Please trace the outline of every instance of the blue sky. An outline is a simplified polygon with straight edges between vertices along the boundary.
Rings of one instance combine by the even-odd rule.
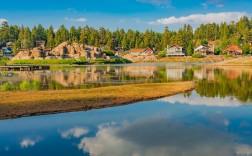
[[[47,27],[52,24],[56,30],[61,24],[63,24],[68,27],[73,26],[83,26],[88,25],[96,28],[103,27],[113,30],[118,28],[131,29],[143,31],[146,29],[152,29],[156,31],[163,31],[165,26],[169,26],[169,29],[176,30],[184,24],[187,23],[196,27],[201,23],[215,22],[219,23],[223,21],[229,22],[232,20],[237,20],[244,15],[251,17],[252,0],[45,0],[41,1],[27,0],[12,0],[11,2],[7,1],[1,2],[0,9],[0,21],[7,20],[9,24],[25,25],[31,27],[40,23]]]

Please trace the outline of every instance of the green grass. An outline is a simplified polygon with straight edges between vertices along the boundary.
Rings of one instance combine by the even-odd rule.
[[[194,54],[193,53],[192,58],[203,58],[204,56],[200,54]]]
[[[93,60],[89,63],[96,64],[119,64],[132,63],[132,62],[128,60],[123,58],[117,59],[114,58],[109,60],[101,58],[99,59]]]
[[[126,59],[120,58],[122,59],[111,59],[109,60],[101,58],[100,59],[90,60],[92,61],[88,62],[84,60],[66,59],[57,59],[39,60],[14,60],[8,63],[13,64],[26,65],[30,64],[43,65],[55,65],[66,64],[71,65],[75,64],[78,65],[95,64],[113,64],[126,63],[130,63],[132,62]]]

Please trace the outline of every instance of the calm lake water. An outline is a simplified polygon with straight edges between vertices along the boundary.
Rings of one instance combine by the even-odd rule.
[[[32,90],[34,86],[40,86],[36,89],[42,89],[87,88],[108,85],[115,85],[125,83],[154,82],[181,81],[194,80],[197,86],[195,90],[187,93],[164,98],[152,101],[142,102],[124,106],[94,110],[84,112],[66,113],[23,118],[11,120],[0,120],[0,156],[15,156],[19,155],[24,156],[42,155],[53,156],[57,155],[66,156],[72,155],[81,156],[91,155],[98,156],[157,156],[165,156],[169,155],[176,156],[252,156],[252,71],[250,67],[225,68],[214,68],[193,66],[163,65],[149,65],[111,66],[99,66],[83,67],[64,69],[57,69],[45,72],[36,72],[32,73],[28,76],[22,73],[14,73],[14,76],[9,77],[7,73],[2,73],[2,80],[3,85],[7,83],[11,90],[22,90],[22,81],[25,80],[31,84],[35,81],[39,82],[27,88]]]

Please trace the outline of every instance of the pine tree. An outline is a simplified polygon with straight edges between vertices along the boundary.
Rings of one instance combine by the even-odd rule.
[[[192,41],[191,41],[188,46],[187,49],[187,56],[192,56],[194,52],[194,49]]]
[[[55,36],[53,26],[51,25],[47,31],[47,42],[46,46],[49,47],[54,47],[55,45],[54,38]]]

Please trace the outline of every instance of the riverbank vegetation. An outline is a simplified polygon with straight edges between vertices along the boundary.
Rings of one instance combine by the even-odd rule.
[[[231,70],[224,71],[216,69],[214,73],[215,75],[215,80],[213,81],[209,81],[206,79],[200,80],[196,80],[196,92],[202,96],[211,97],[218,97],[222,98],[229,97],[234,97],[243,102],[246,102],[252,100],[252,87],[251,68],[249,72],[245,72],[240,75],[236,72]],[[242,69],[237,69],[241,72],[244,68],[243,66]]]
[[[250,56],[251,57],[246,57],[236,58],[228,60],[218,63],[217,63],[213,65],[219,66],[217,65],[222,66],[252,66],[252,57]]]
[[[29,27],[13,25],[9,26],[7,22],[3,22],[2,26],[0,29],[0,40],[5,43],[10,41],[14,42],[13,50],[15,54],[19,48],[33,48],[37,40],[42,40],[46,41],[46,47],[54,47],[65,41],[82,43],[86,45],[92,45],[98,47],[107,47],[105,48],[112,51],[117,49],[128,50],[132,48],[144,48],[148,47],[153,48],[157,51],[161,51],[165,49],[167,45],[177,44],[185,48],[189,51],[188,55],[193,55],[192,49],[202,44],[206,44],[209,42],[213,42],[218,46],[214,47],[219,50],[218,53],[220,53],[230,44],[241,45],[244,54],[250,54],[251,52],[250,42],[252,39],[252,20],[250,20],[244,16],[237,22],[225,23],[218,24],[214,23],[208,24],[202,24],[193,31],[192,25],[185,25],[177,31],[171,31],[167,26],[162,33],[151,30],[147,30],[143,32],[136,30],[129,29],[129,30],[118,29],[115,31],[111,31],[102,27],[98,29],[88,26],[75,28],[73,25],[69,30],[63,25],[60,26],[55,33],[53,27],[45,28],[40,24],[31,28]]]
[[[0,119],[13,118],[35,115],[65,112],[86,110],[100,108],[105,107],[109,107],[128,104],[139,101],[150,100],[167,96],[186,92],[194,89],[194,83],[190,81],[185,82],[158,83],[148,84],[138,84],[118,86],[114,86],[90,89],[72,90],[46,91],[32,91],[0,92],[1,99],[0,104]]]
[[[161,62],[172,63],[176,62],[181,63],[179,62],[192,63],[206,63],[221,62],[221,61],[233,59],[233,57],[225,56],[217,55],[219,56],[212,55],[214,56],[211,55],[207,56],[206,56],[202,58],[196,58],[191,56],[183,57],[164,57],[155,61],[156,62]]]
[[[10,64],[28,65],[30,64],[43,65],[77,65],[81,65],[98,64],[121,64],[130,63],[132,62],[128,60],[123,58],[119,58],[105,59],[100,58],[100,59],[91,60],[81,59],[77,60],[75,59],[51,59],[33,60],[14,60],[7,62]]]

